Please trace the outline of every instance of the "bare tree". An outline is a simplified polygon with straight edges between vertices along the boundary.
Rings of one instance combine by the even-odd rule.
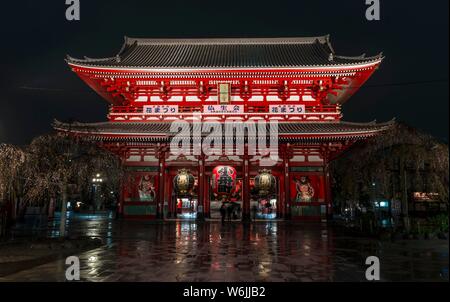
[[[92,176],[98,173],[109,176],[105,179],[104,188],[109,191],[118,191],[119,182],[123,173],[120,160],[116,155],[101,148],[94,142],[84,139],[79,139],[66,135],[58,134],[42,135],[34,139],[28,147],[26,151],[27,155],[24,167],[24,176],[25,180],[24,191],[26,201],[30,204],[42,206],[47,206],[51,198],[61,197],[61,206],[62,228],[65,223],[65,211],[70,187],[71,191],[75,191],[79,193],[88,191],[90,188]],[[64,229],[61,231],[64,236]]]
[[[0,203],[4,202],[12,198],[17,195],[17,183],[20,176],[19,175],[24,163],[25,159],[25,154],[23,150],[18,147],[12,145],[6,144],[0,144]]]
[[[382,134],[365,142],[357,144],[341,157],[331,164],[334,177],[334,199],[341,203],[350,203],[361,202],[363,196],[375,195],[381,198],[392,199],[400,196],[407,212],[408,194],[414,191],[420,191],[435,192],[439,194],[439,199],[444,202],[448,202],[449,176],[449,160],[448,145],[438,141],[434,138],[402,123],[397,123],[393,128]]]
[[[117,183],[121,176],[122,171],[120,165],[120,161],[116,155],[98,147],[95,143],[85,140],[78,140],[69,136],[52,134],[38,137],[34,139],[27,149],[27,154],[24,172],[26,178],[25,189],[25,195],[27,200],[32,204],[42,205],[48,202],[48,197],[52,197],[56,193],[60,193],[59,189],[65,178],[72,184],[76,185],[76,190],[82,190],[89,186],[92,175],[99,172],[108,175],[108,180],[104,183],[106,187],[116,188]]]

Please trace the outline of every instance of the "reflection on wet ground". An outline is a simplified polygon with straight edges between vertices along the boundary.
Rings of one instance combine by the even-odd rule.
[[[365,281],[365,258],[372,255],[380,257],[381,267],[381,281],[448,281],[448,241],[443,240],[383,242],[372,239],[353,238],[339,234],[338,230],[324,224],[315,223],[261,222],[251,224],[210,222],[198,223],[188,221],[156,222],[145,222],[133,221],[119,222],[106,216],[78,219],[73,219],[70,223],[69,234],[74,235],[83,235],[102,238],[106,246],[80,254],[81,279],[87,281]],[[65,281],[65,264],[63,258],[59,260],[16,273],[0,280],[21,281]]]

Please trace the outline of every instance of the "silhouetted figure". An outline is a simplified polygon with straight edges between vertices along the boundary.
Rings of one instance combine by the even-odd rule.
[[[228,206],[227,209],[227,215],[228,221],[231,221],[233,212],[233,208],[232,206]]]
[[[220,206],[220,211],[222,223],[225,221],[226,213],[227,212],[225,204],[222,204],[221,208]]]
[[[256,219],[257,211],[258,210],[256,205],[253,205],[252,209],[252,213],[253,219],[254,220]]]

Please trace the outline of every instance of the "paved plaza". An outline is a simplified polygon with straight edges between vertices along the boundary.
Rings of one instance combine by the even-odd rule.
[[[379,256],[381,264],[381,281],[448,281],[448,240],[402,240],[395,242],[380,241],[373,239],[353,238],[339,233],[337,229],[322,223],[257,222],[252,224],[211,222],[199,223],[188,221],[154,222],[142,222],[136,221],[120,222],[106,218],[101,219],[89,218],[71,222],[70,233],[73,237],[82,235],[102,238],[104,246],[80,254],[81,274],[81,281],[296,281],[365,281],[365,259],[369,256]],[[65,262],[62,258],[0,278],[0,281],[65,281]]]

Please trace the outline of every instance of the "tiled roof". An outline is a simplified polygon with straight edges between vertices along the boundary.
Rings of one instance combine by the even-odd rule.
[[[108,58],[94,59],[90,58],[78,59],[67,56],[67,60],[69,63],[95,67],[140,68],[267,68],[333,66],[352,65],[377,61],[381,59],[381,54],[373,57],[358,56],[354,57],[339,56],[335,54],[327,36],[320,37],[296,38],[220,38],[198,39],[139,39],[126,37],[124,45],[117,56]]]
[[[170,132],[171,123],[165,122],[111,122],[89,123],[80,123],[76,122],[71,124],[55,121],[53,125],[56,130],[61,131],[88,136],[95,140],[102,141],[168,141],[175,133]],[[327,122],[315,123],[311,122],[279,123],[278,132],[281,140],[320,140],[359,139],[371,136],[390,127],[394,122],[390,121],[385,123],[375,123]],[[190,124],[190,131],[194,125]],[[270,125],[268,124],[268,131],[270,131]]]

